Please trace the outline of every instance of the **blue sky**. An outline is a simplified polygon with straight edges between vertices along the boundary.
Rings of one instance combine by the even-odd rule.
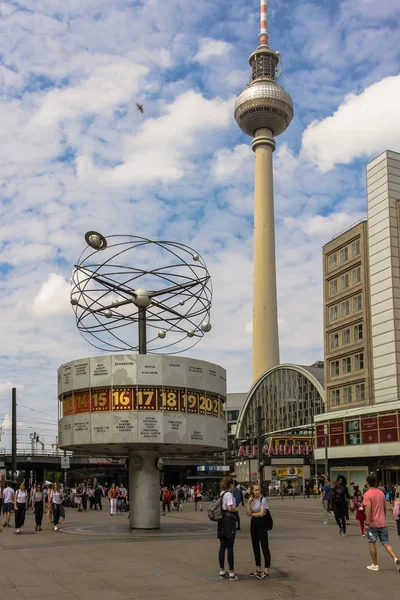
[[[42,434],[48,444],[55,438],[56,370],[60,363],[94,353],[77,332],[68,296],[71,268],[84,247],[83,234],[93,228],[106,234],[125,233],[176,240],[193,246],[205,257],[214,281],[213,330],[192,354],[226,366],[230,391],[246,391],[251,377],[252,222],[253,160],[249,139],[240,132],[233,119],[234,100],[249,79],[248,57],[257,45],[259,0],[198,0],[134,1],[116,0],[65,0],[62,4],[47,0],[2,2],[0,73],[2,92],[0,118],[0,318],[2,347],[0,361],[0,420],[7,431],[11,386],[18,386],[21,405],[49,414],[54,426]],[[335,0],[317,1],[270,0],[270,45],[282,53],[284,74],[280,80],[295,100],[295,118],[286,133],[278,138],[274,159],[281,361],[308,364],[323,357],[322,319],[321,246],[337,233],[366,215],[365,163],[387,148],[400,152],[399,4],[389,0]],[[21,443],[28,438],[28,417],[36,414],[40,426],[40,414],[21,408]],[[146,106],[143,117],[135,108],[137,100]],[[10,445],[6,435],[0,445]]]

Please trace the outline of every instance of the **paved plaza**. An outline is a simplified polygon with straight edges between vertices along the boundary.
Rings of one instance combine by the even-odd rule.
[[[78,513],[73,509],[66,509],[67,522],[59,532],[53,532],[45,522],[43,532],[35,534],[33,516],[28,514],[24,533],[17,536],[12,528],[1,532],[0,600],[44,599],[71,600],[123,600],[127,599],[182,600],[210,600],[219,597],[234,600],[285,598],[300,600],[311,598],[372,600],[394,597],[399,592],[400,576],[388,555],[378,547],[380,572],[368,572],[365,567],[371,562],[366,541],[361,537],[358,524],[352,515],[347,539],[340,538],[336,524],[323,525],[319,499],[270,499],[270,506],[274,519],[274,529],[270,537],[272,558],[271,579],[267,581],[254,580],[247,576],[254,566],[249,533],[249,521],[242,507],[241,512],[243,530],[238,533],[235,548],[236,570],[241,580],[237,582],[220,581],[218,577],[216,526],[207,519],[206,511],[195,513],[193,504],[186,504],[184,513],[171,513],[162,518],[163,529],[159,532],[129,532],[126,513],[111,518],[106,511]],[[400,555],[400,542],[393,523],[389,518],[389,527],[391,542]]]

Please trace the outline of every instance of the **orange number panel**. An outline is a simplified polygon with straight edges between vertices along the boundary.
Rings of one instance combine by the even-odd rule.
[[[111,394],[110,389],[92,389],[91,394],[91,408],[92,412],[105,411],[111,411]]]
[[[189,413],[194,413],[198,414],[199,410],[199,394],[197,391],[187,390],[186,403],[186,411]]]
[[[113,393],[113,410],[136,410],[136,389],[130,388],[114,388]]]
[[[160,388],[144,387],[138,389],[137,396],[137,404],[138,410],[147,410],[154,411],[159,409],[159,397],[161,396],[161,392]]]
[[[75,414],[90,412],[90,390],[83,390],[85,391],[75,392],[74,395],[74,400]]]
[[[162,404],[163,410],[172,411],[177,411],[181,410],[182,394],[181,390],[167,388],[162,391]]]
[[[68,416],[73,414],[74,413],[74,409],[73,398],[72,394],[67,394],[69,395],[64,395],[63,400],[63,417]]]

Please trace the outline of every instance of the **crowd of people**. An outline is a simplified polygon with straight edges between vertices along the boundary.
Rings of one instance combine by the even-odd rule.
[[[400,562],[390,544],[387,523],[387,511],[392,512],[392,516],[396,523],[398,536],[400,537],[400,486],[389,486],[387,490],[381,482],[378,487],[375,477],[371,475],[367,477],[365,487],[361,491],[358,485],[352,484],[353,494],[351,495],[347,486],[346,476],[339,475],[336,481],[332,482],[326,477],[322,495],[322,499],[324,515],[324,524],[328,524],[332,513],[339,528],[339,532],[342,537],[347,537],[347,527],[349,523],[349,512],[355,513],[356,519],[359,523],[362,537],[368,539],[372,563],[367,568],[372,571],[379,571],[377,557],[376,542],[379,540],[385,550],[393,559],[400,573]]]
[[[162,513],[165,517],[166,512],[177,511],[183,511],[185,502],[194,502],[195,511],[203,511],[202,504],[204,499],[209,500],[212,496],[211,490],[205,493],[199,481],[196,485],[191,487],[187,485],[178,485],[170,488],[166,486],[161,487],[160,492],[160,500]]]
[[[65,522],[65,507],[74,508],[79,512],[90,510],[103,510],[102,501],[106,499],[109,503],[110,515],[124,512],[129,509],[128,492],[124,485],[117,487],[115,483],[110,486],[80,484],[75,488],[66,488],[57,483],[35,484],[28,491],[23,481],[17,486],[12,487],[10,482],[6,482],[4,489],[0,493],[0,514],[3,513],[3,528],[11,528],[11,515],[14,515],[15,530],[17,534],[23,530],[27,512],[30,508],[35,517],[35,531],[39,532],[43,530],[43,517],[47,515],[47,524],[53,526],[54,531],[58,531],[60,525]]]
[[[4,518],[3,527],[10,528],[11,515],[14,514],[15,526],[16,533],[20,533],[23,529],[27,512],[30,507],[35,517],[35,531],[42,531],[43,518],[45,514],[47,515],[48,523],[52,525],[55,531],[59,529],[59,524],[63,524],[65,520],[65,513],[64,502],[65,496],[64,492],[59,484],[47,484],[43,486],[39,484],[35,485],[28,491],[25,487],[25,483],[21,482],[15,490],[8,481],[1,495],[1,506]]]

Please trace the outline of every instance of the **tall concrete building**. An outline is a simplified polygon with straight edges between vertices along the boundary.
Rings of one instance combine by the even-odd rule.
[[[371,319],[370,313],[368,252],[368,224],[366,219],[336,237],[323,247],[324,310],[325,384],[325,411],[333,411],[354,406],[363,406],[372,403]]]
[[[234,111],[235,118],[242,131],[253,138],[252,148],[255,154],[254,228],[254,269],[253,294],[253,382],[269,369],[279,364],[279,350],[276,273],[272,152],[275,150],[275,138],[286,130],[293,117],[293,102],[286,90],[277,83],[280,73],[280,54],[269,47],[267,27],[267,0],[260,0],[260,23],[259,46],[250,56],[249,61],[252,71],[249,84],[237,99]]]
[[[379,404],[398,399],[400,380],[400,267],[399,246],[400,224],[400,153],[386,151],[370,163],[367,167],[368,235],[369,239],[369,256],[371,288],[371,302],[372,350],[374,374],[374,403]]]
[[[341,234],[324,246],[324,302],[326,413],[315,417],[316,431],[315,460],[323,460],[327,444],[331,478],[343,472],[351,480],[363,486],[368,472],[375,472],[380,481],[386,484],[400,482],[400,403],[399,396],[400,372],[400,257],[399,253],[400,225],[400,153],[386,151],[367,165],[367,190],[368,220],[360,223]]]

